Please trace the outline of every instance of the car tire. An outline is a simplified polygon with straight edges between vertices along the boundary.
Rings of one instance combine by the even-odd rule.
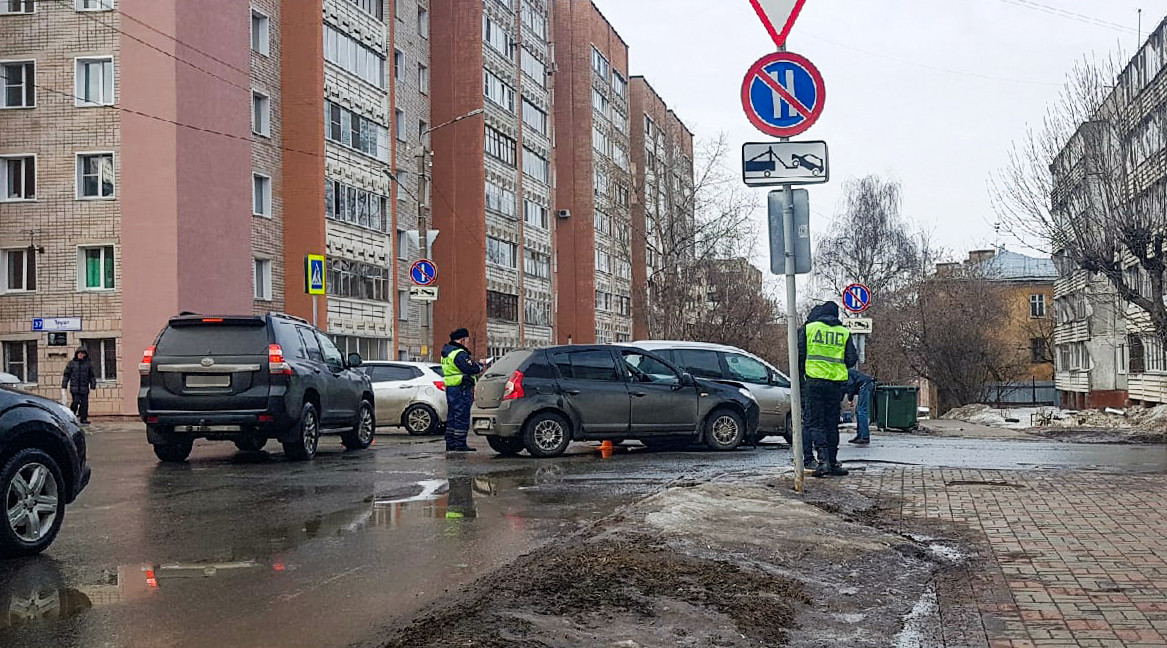
[[[248,436],[234,441],[235,445],[240,452],[259,452],[263,450],[269,439],[262,437],[258,437]]]
[[[182,463],[187,460],[193,449],[193,439],[185,438],[175,438],[169,435],[164,442],[154,444],[153,449],[158,460],[164,463]]]
[[[789,446],[793,447],[792,438],[793,431],[792,420],[792,415],[788,412],[785,419],[785,428],[781,436]]]
[[[0,468],[0,500],[4,505],[0,520],[0,558],[36,555],[48,548],[56,538],[64,518],[67,486],[59,467],[52,457],[40,449],[30,448],[18,452]]]
[[[293,461],[304,461],[311,460],[316,454],[318,448],[320,435],[320,425],[316,407],[310,402],[303,404],[298,424],[294,427],[297,433],[297,441],[282,443],[285,455]]]
[[[409,434],[415,436],[424,436],[436,434],[441,426],[439,419],[435,410],[426,404],[414,404],[407,408],[402,416],[402,425]]]
[[[351,431],[346,432],[341,435],[343,445],[350,450],[360,450],[367,449],[372,443],[376,429],[376,423],[373,405],[368,400],[363,400],[358,410],[357,421]]]
[[[489,447],[497,453],[504,456],[516,456],[521,453],[524,448],[524,439],[516,437],[507,438],[491,435],[486,437]]]
[[[744,421],[741,415],[730,409],[722,407],[712,412],[707,418],[705,424],[705,443],[712,449],[718,451],[727,451],[734,450],[742,444],[746,437],[746,431]]]
[[[530,455],[537,458],[549,458],[561,456],[571,443],[571,426],[565,417],[553,412],[544,412],[537,415],[528,420],[523,429],[522,438],[522,443]]]

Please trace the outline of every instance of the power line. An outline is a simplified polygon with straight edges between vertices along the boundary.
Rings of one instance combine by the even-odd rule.
[[[1120,31],[1130,34],[1137,34],[1138,30],[1129,26],[1097,18],[1083,14],[1029,0],[998,0],[1004,3],[1022,7],[1064,18],[1092,25]]]

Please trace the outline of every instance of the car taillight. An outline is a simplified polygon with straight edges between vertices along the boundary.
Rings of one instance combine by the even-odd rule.
[[[293,375],[293,371],[291,365],[287,363],[280,345],[272,343],[269,347],[268,359],[269,367],[269,373],[275,375]]]
[[[523,386],[523,375],[521,371],[515,371],[506,383],[502,400],[511,400],[523,398],[525,394]]]
[[[150,346],[145,350],[140,364],[139,365],[139,373],[144,376],[149,375],[151,368],[153,357],[155,355],[156,347],[154,346]]]
[[[445,385],[444,381],[434,381],[434,386],[440,391],[445,391]]]

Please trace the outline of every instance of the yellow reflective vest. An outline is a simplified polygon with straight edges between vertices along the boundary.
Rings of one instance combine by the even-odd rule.
[[[829,325],[822,322],[812,322],[807,324],[805,329],[806,341],[806,352],[805,373],[808,378],[839,382],[845,382],[849,376],[845,360],[846,347],[851,333],[846,327]]]
[[[465,353],[465,349],[457,349],[447,355],[442,357],[441,364],[443,371],[444,382],[447,387],[455,387],[460,386],[463,382],[465,375],[462,370],[458,368],[455,362],[456,356],[460,353]]]

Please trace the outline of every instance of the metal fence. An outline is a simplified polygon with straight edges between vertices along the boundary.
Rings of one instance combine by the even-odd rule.
[[[986,384],[986,397],[984,403],[992,405],[1031,406],[1056,406],[1058,402],[1056,386],[1054,381],[1040,381],[1033,380],[1026,382]]]

